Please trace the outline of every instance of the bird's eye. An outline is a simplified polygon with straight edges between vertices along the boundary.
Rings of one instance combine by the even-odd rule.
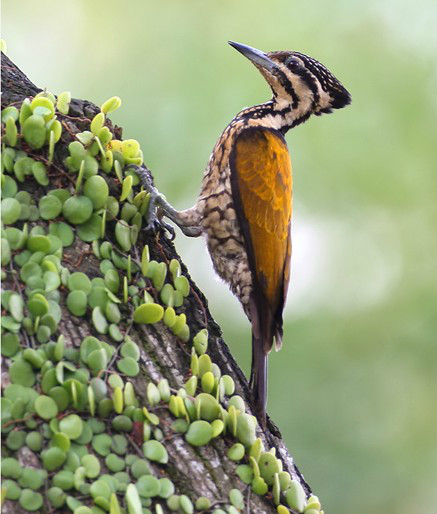
[[[288,57],[285,62],[284,64],[291,70],[299,68],[301,65],[300,61],[293,57]]]

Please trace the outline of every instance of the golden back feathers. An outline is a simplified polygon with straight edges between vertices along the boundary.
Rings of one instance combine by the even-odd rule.
[[[273,317],[282,325],[282,311],[289,279],[289,264],[291,251],[290,232],[290,225],[292,213],[292,174],[290,157],[286,143],[282,135],[276,131],[258,127],[245,129],[237,136],[231,158],[231,172],[237,214],[243,233],[255,289],[260,289],[259,293],[267,300],[267,304]]]

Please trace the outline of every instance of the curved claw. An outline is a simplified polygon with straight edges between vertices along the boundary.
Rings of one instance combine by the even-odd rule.
[[[172,241],[175,239],[176,235],[176,233],[174,227],[171,225],[162,220],[161,219],[160,223],[163,228],[169,233],[169,240]]]
[[[155,232],[155,233],[159,230],[160,222],[154,216],[154,218],[149,220],[148,223],[145,228],[146,231]]]
[[[150,195],[149,205],[148,205],[146,218],[148,222],[145,230],[150,231],[157,232],[159,228],[166,230],[170,235],[169,239],[174,240],[176,234],[175,233],[174,227],[158,217],[157,212],[161,204],[165,204],[166,202],[165,196],[161,194],[153,184],[152,178],[149,170],[144,166],[131,165],[129,167],[135,171],[138,175],[144,188]]]
[[[200,225],[200,218],[198,213],[193,209],[180,212],[173,208],[167,201],[164,195],[159,192],[153,184],[153,179],[148,169],[144,166],[131,165],[130,168],[134,170],[140,178],[144,188],[150,195],[146,218],[148,222],[147,229],[156,231],[156,225],[158,224],[170,234],[171,241],[175,238],[175,231],[173,227],[162,220],[161,212],[179,227],[185,235],[192,237],[199,237],[202,233],[202,229]]]
[[[169,234],[169,238],[172,242],[174,240],[176,235],[174,227],[166,222],[161,218],[158,217],[157,212],[158,207],[156,207],[153,205],[151,210],[149,207],[147,217],[148,223],[144,230],[151,231],[155,233],[160,229],[166,230]]]

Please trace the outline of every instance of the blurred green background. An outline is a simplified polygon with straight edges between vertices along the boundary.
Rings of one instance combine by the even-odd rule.
[[[112,95],[120,95],[124,105],[111,118],[124,127],[124,138],[138,138],[160,189],[176,207],[189,207],[196,198],[205,164],[221,130],[242,107],[269,99],[270,92],[256,70],[226,43],[229,38],[266,50],[297,49],[322,61],[341,79],[353,96],[352,106],[328,116],[313,119],[287,134],[294,170],[293,272],[285,318],[284,350],[270,357],[269,414],[279,426],[300,469],[322,501],[326,514],[433,514],[436,510],[437,459],[436,450],[436,200],[435,6],[432,0],[304,1],[288,0],[252,1],[169,0],[165,1],[3,0],[2,35],[8,43],[10,57],[39,86],[58,93],[68,89],[73,95],[100,104]],[[211,309],[236,357],[247,372],[250,362],[250,328],[237,302],[214,275],[203,242],[178,234],[176,244],[194,279],[209,298]]]

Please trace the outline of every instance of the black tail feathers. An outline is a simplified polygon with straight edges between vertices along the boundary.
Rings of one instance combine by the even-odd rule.
[[[279,350],[282,344],[282,317],[280,313],[274,316],[264,295],[255,294],[250,298],[249,309],[249,317],[251,321],[252,329],[252,362],[250,382],[253,398],[254,413],[258,419],[263,429],[266,425],[267,382],[267,361],[268,355],[272,348],[274,339],[276,350]]]
[[[253,396],[253,403],[255,414],[259,421],[263,429],[266,425],[267,382],[267,355],[264,349],[263,341],[253,333],[252,336],[252,364],[250,381],[250,385]]]

